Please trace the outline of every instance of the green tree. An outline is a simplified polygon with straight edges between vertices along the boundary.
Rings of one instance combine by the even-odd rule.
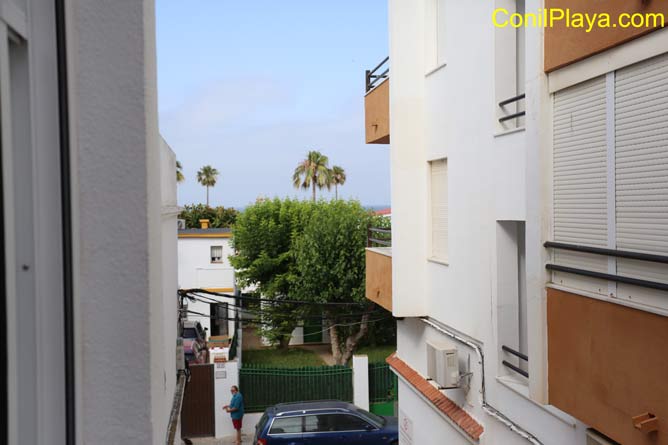
[[[331,177],[332,183],[335,188],[335,199],[339,200],[338,199],[338,185],[344,185],[346,180],[346,175],[345,171],[342,167],[338,166],[333,166],[331,170]]]
[[[254,289],[254,294],[270,300],[277,301],[295,298],[294,292],[296,267],[294,251],[294,243],[299,237],[313,210],[314,204],[304,201],[272,199],[274,200],[260,200],[248,207],[238,216],[233,231],[233,244],[237,253],[229,259],[236,272],[237,282],[240,288],[250,287]],[[292,332],[298,325],[303,315],[303,305],[270,302],[262,305],[262,323],[259,328],[261,335],[283,348],[287,348]]]
[[[228,207],[219,206],[214,208],[201,204],[185,205],[178,218],[186,220],[186,228],[200,228],[200,219],[209,219],[211,228],[230,228],[234,226],[237,217],[239,213],[236,209]]]
[[[357,305],[322,306],[323,314],[328,321],[332,353],[337,364],[344,364],[349,361],[355,349],[368,330],[371,315],[379,317],[375,305],[365,298],[365,252],[367,228],[373,217],[356,201],[319,202],[304,229],[302,236],[295,241],[296,272],[293,276],[296,296],[300,300],[323,303],[352,303]]]
[[[328,167],[328,157],[317,151],[309,151],[307,158],[301,161],[295,169],[293,175],[293,184],[295,188],[312,189],[312,201],[316,202],[316,188],[321,189],[326,187],[329,190],[332,184],[331,177],[331,173]]]
[[[176,164],[176,179],[177,183],[181,183],[181,182],[185,181],[185,177],[182,171],[183,169],[182,165],[177,159]]]
[[[209,206],[209,188],[215,186],[218,178],[219,173],[216,169],[209,165],[206,165],[200,169],[197,173],[197,181],[202,185],[206,187],[206,205]]]

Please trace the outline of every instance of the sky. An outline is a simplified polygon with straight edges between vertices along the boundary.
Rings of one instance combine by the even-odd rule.
[[[345,169],[348,181],[339,189],[339,197],[357,199],[364,205],[387,205],[390,201],[389,145],[365,145],[364,140],[364,116],[365,70],[373,68],[388,55],[387,0],[338,0],[334,2],[317,0],[260,0],[249,2],[226,0],[156,0],[160,132],[184,167],[186,181],[179,185],[179,205],[206,202],[206,190],[196,182],[196,171],[208,163],[220,172],[217,185],[210,190],[210,205],[244,207],[260,197],[310,197],[310,191],[296,190],[292,185],[292,174],[299,161],[304,159],[309,150],[317,150],[329,157],[330,165],[339,165]],[[325,197],[333,196],[333,189],[318,194]]]

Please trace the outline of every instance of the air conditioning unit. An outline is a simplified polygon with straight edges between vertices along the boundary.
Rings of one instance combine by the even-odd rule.
[[[177,229],[180,230],[185,230],[186,228],[186,223],[185,219],[177,219]]]
[[[459,386],[460,377],[458,357],[458,353],[456,347],[449,345],[440,344],[429,342],[427,344],[427,359],[428,377],[437,383],[440,387],[447,388],[455,388]]]
[[[610,439],[593,429],[588,429],[586,432],[587,441],[587,445],[620,445],[611,439]]]

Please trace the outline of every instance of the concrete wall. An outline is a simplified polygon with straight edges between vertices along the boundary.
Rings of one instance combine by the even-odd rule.
[[[177,186],[174,172],[176,167],[176,156],[165,141],[161,138],[160,143],[161,211],[162,279],[162,315],[155,323],[162,326],[162,346],[163,350],[162,373],[162,381],[158,373],[157,378],[159,396],[156,399],[160,401],[158,412],[162,411],[158,418],[157,431],[166,430],[171,410],[171,400],[176,388],[176,356],[175,352],[178,327],[177,271],[177,218],[179,211],[177,204]],[[154,373],[153,379],[157,379]]]
[[[165,441],[164,405],[172,402],[166,386],[167,360],[163,326],[163,297],[172,291],[163,288],[163,256],[161,230],[161,210],[160,159],[157,118],[154,5],[152,0],[136,2],[68,2],[68,44],[74,196],[76,334],[77,338],[77,432],[80,443],[159,443]]]

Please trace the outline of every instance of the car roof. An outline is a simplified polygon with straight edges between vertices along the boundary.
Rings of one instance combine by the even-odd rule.
[[[267,413],[268,413],[274,416],[279,416],[297,414],[301,414],[305,411],[325,411],[329,410],[338,411],[348,411],[357,409],[353,404],[336,400],[323,400],[319,401],[297,402],[278,404],[267,409]]]

